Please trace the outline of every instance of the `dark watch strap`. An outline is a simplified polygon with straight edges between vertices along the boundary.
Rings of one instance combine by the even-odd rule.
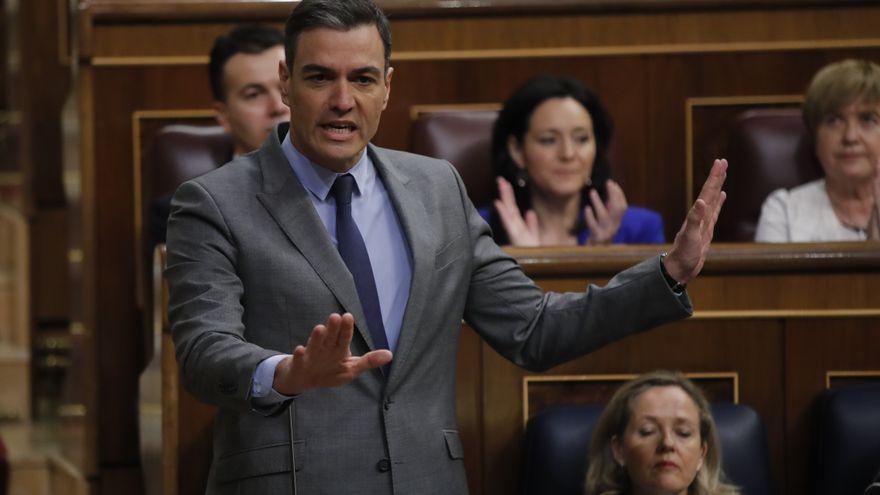
[[[670,288],[674,293],[679,294],[683,293],[686,289],[686,284],[683,284],[674,279],[668,272],[662,260],[667,257],[668,253],[665,252],[660,255],[661,259],[660,267],[662,275]]]

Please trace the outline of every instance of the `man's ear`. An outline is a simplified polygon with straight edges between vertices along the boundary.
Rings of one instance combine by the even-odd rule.
[[[525,164],[524,155],[522,151],[522,146],[517,141],[515,136],[512,135],[508,137],[507,144],[508,152],[511,157],[517,166],[521,169],[525,169]]]
[[[387,106],[390,97],[391,85],[392,76],[394,71],[393,67],[388,67],[386,71],[385,78],[385,95],[382,108],[384,110]]]
[[[281,94],[282,102],[290,108],[289,95],[289,84],[291,75],[287,68],[286,61],[280,59],[278,68],[279,74],[279,78],[281,82]]]
[[[224,131],[228,134],[232,134],[231,124],[228,117],[228,107],[226,103],[221,101],[214,101],[213,104],[214,116],[217,123],[223,127]]]

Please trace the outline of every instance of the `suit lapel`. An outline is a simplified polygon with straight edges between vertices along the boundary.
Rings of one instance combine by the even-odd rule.
[[[429,219],[419,188],[393,160],[379,148],[370,145],[368,149],[373,162],[393,203],[413,258],[413,271],[409,296],[402,323],[401,330],[393,362],[389,385],[399,380],[416,337],[418,326],[428,298],[428,290],[433,272],[436,241],[431,234]]]
[[[280,146],[277,133],[273,133],[273,137],[264,144],[257,156],[259,160],[263,176],[263,192],[256,196],[285,234],[308,262],[334,295],[345,310],[354,316],[357,333],[361,336],[370,348],[374,348],[366,326],[366,322],[353,279],[314,208],[306,190],[295,176]]]

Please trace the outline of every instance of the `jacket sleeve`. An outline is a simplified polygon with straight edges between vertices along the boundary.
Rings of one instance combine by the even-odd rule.
[[[496,351],[518,365],[531,370],[540,371],[587,353],[632,334],[689,316],[693,309],[687,296],[679,298],[672,291],[661,274],[658,255],[618,274],[604,287],[590,285],[581,293],[544,293],[525,275],[520,266],[497,246],[488,227],[469,201],[459,178],[462,201],[468,220],[468,230],[473,249],[473,265],[464,318]]]
[[[168,263],[165,274],[169,284],[169,315],[174,343],[184,385],[201,400],[215,405],[245,410],[251,408],[250,395],[254,373],[258,363],[279,352],[267,350],[246,341],[243,320],[243,284],[237,273],[237,250],[236,243],[220,209],[208,191],[195,180],[181,186],[174,196],[167,237]]]

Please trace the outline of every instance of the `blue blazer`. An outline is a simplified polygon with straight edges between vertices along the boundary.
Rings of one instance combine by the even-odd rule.
[[[663,220],[659,213],[646,208],[630,206],[624,214],[619,228],[612,241],[613,244],[661,244],[666,242],[665,238]],[[478,209],[481,216],[491,225],[495,214],[493,207],[487,206]],[[585,245],[589,237],[589,231],[586,227],[578,233],[578,245]],[[499,233],[495,233],[497,238]]]

